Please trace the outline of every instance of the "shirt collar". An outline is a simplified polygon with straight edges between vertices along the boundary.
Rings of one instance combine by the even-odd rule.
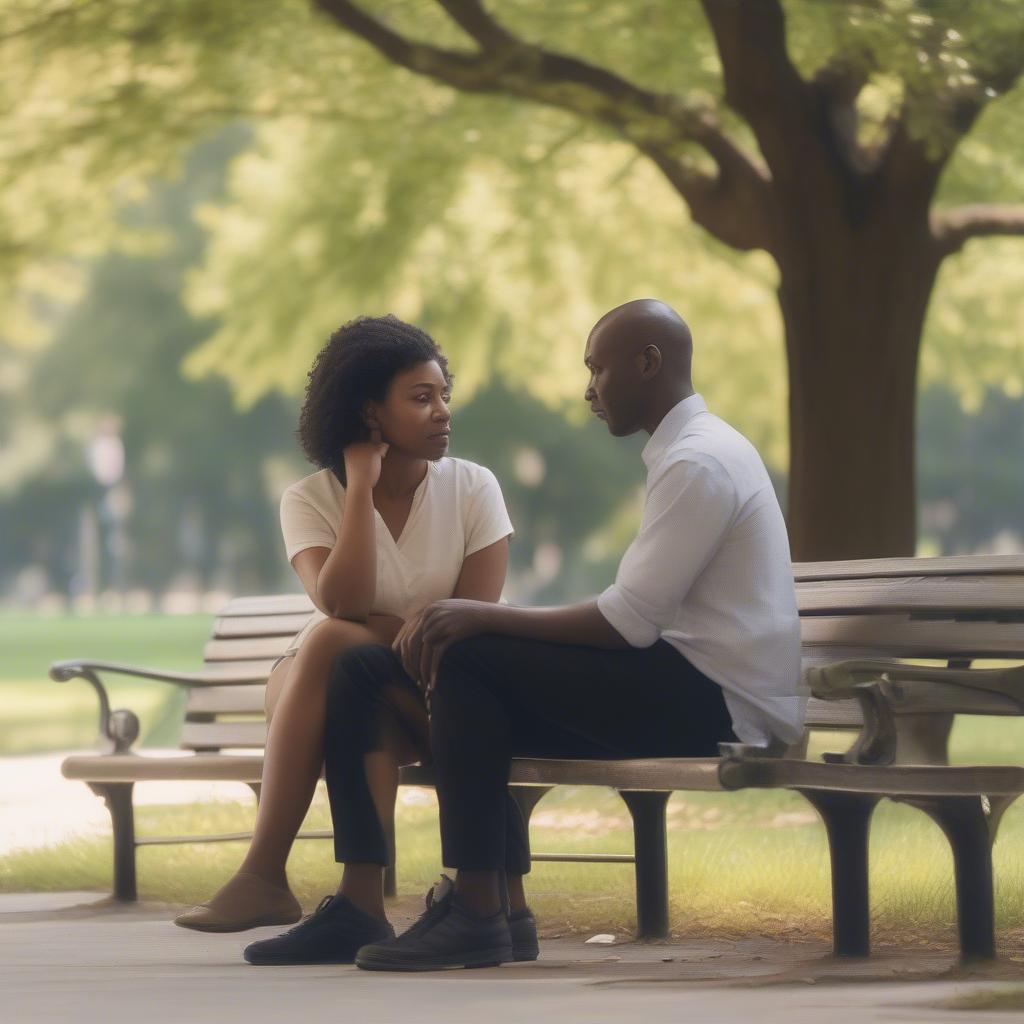
[[[664,416],[642,451],[641,456],[648,470],[669,445],[675,440],[692,417],[700,412],[707,411],[706,402],[699,393],[695,393],[678,403]]]

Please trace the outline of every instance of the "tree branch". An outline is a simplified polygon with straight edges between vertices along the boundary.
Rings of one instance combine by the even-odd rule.
[[[953,209],[933,212],[931,216],[931,227],[933,240],[940,254],[944,257],[960,250],[969,239],[977,237],[1006,236],[1024,236],[1024,204],[970,204]]]
[[[689,102],[679,96],[648,91],[605,69],[570,56],[550,51],[514,36],[494,21],[478,0],[437,0],[455,22],[483,48],[477,51],[447,49],[408,39],[348,0],[313,0],[314,4],[338,24],[366,41],[391,62],[464,92],[511,95],[564,110],[610,128],[653,158],[688,202],[706,205],[698,220],[716,235],[720,218],[708,206],[708,195],[730,195],[748,213],[742,248],[770,247],[767,172],[726,133],[707,104]],[[716,178],[687,170],[679,151],[683,143],[696,142],[711,156],[719,172]],[[736,237],[736,225],[722,225],[732,239]],[[722,202],[710,204],[721,211]]]
[[[874,154],[860,143],[858,136],[860,118],[857,108],[857,100],[869,77],[869,64],[865,61],[856,61],[848,54],[835,55],[818,70],[810,84],[810,88],[823,107],[837,152],[842,158],[847,168],[859,176],[870,169]]]
[[[722,66],[726,101],[752,128],[774,179],[795,178],[805,155],[803,146],[794,143],[811,135],[813,126],[808,107],[809,89],[790,60],[787,47],[784,14],[779,0],[702,0],[705,15],[714,35]]]
[[[516,46],[520,41],[503,28],[488,14],[479,0],[435,0],[455,22],[486,51]]]

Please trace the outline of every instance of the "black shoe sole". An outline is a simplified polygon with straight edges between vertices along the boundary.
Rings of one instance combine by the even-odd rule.
[[[467,954],[442,956],[435,957],[428,960],[402,961],[382,956],[378,959],[357,957],[354,964],[361,969],[375,971],[394,971],[411,972],[450,969],[495,967],[514,960],[514,954],[509,947],[499,947],[491,949],[471,951]]]
[[[319,959],[304,959],[300,960],[287,958],[251,960],[243,957],[246,963],[253,966],[304,966],[327,965],[350,965],[354,963],[354,955],[347,958]]]
[[[210,934],[223,934],[240,932],[262,927],[280,927],[294,924],[301,919],[301,914],[286,918],[258,918],[240,923],[218,924],[209,925],[173,922],[176,926],[188,930]]]

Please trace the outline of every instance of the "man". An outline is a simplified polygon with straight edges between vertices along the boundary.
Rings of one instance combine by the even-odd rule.
[[[615,437],[644,430],[651,436],[642,454],[648,472],[641,530],[622,558],[615,582],[596,599],[565,607],[530,609],[461,600],[444,600],[427,608],[398,645],[404,671],[424,688],[431,709],[430,735],[440,809],[443,863],[457,870],[456,879],[433,889],[426,913],[404,935],[370,939],[354,955],[364,969],[415,970],[494,964],[523,958],[525,897],[510,886],[510,914],[505,911],[501,887],[507,848],[521,842],[507,813],[507,780],[512,757],[618,758],[714,756],[721,741],[793,743],[801,736],[804,701],[800,686],[800,639],[788,539],[773,487],[757,451],[739,433],[711,413],[691,383],[692,342],[689,329],[677,313],[659,300],[635,300],[613,310],[594,325],[583,358],[591,377],[584,397]],[[358,692],[374,685],[368,657],[340,659],[331,682],[332,694]],[[333,732],[343,732],[342,713],[333,724],[328,696],[327,745],[329,790]]]

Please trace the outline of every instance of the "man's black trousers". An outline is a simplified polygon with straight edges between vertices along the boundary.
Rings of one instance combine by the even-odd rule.
[[[462,870],[502,870],[521,875],[529,870],[529,843],[523,820],[506,789],[512,757],[595,759],[717,756],[719,742],[736,740],[720,686],[696,670],[676,649],[663,640],[645,649],[607,650],[485,634],[452,645],[442,659],[431,703],[430,735],[440,809],[443,865]],[[390,647],[371,645],[351,649],[336,659],[328,691],[325,739],[325,772],[334,824],[337,861],[388,864],[387,845],[366,782],[364,753],[378,748],[381,717],[392,712],[388,697],[398,688],[419,692]]]

